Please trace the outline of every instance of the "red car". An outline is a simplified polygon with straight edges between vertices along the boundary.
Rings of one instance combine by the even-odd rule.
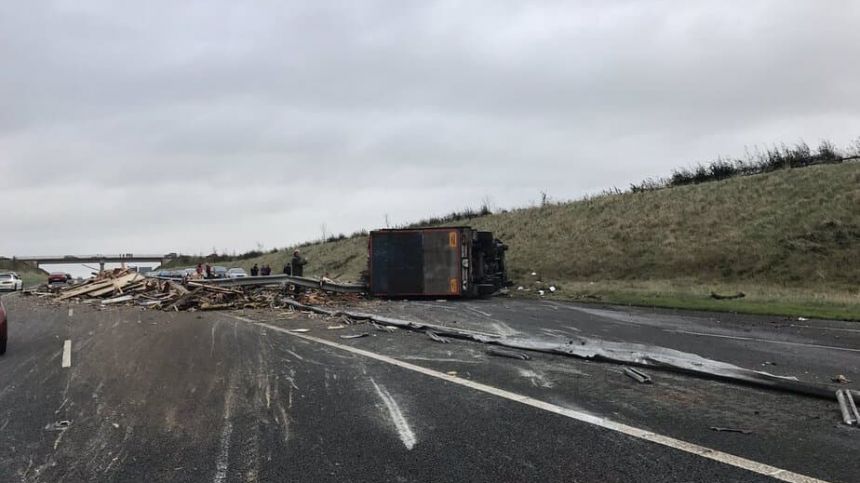
[[[7,340],[7,332],[8,328],[7,317],[6,311],[0,298],[0,356],[6,352]]]
[[[65,273],[59,272],[54,272],[49,275],[48,280],[48,284],[61,283],[66,284],[71,278],[71,276]]]

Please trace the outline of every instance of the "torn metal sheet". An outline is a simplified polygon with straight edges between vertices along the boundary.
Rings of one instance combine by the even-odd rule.
[[[284,303],[298,309],[334,316],[346,315],[357,320],[368,320],[375,323],[419,331],[431,330],[438,335],[468,340],[515,349],[564,355],[584,359],[674,371],[707,378],[790,392],[832,400],[836,397],[833,389],[826,385],[803,382],[794,377],[781,376],[758,370],[748,369],[728,363],[705,358],[695,354],[657,346],[633,343],[612,341],[580,336],[568,338],[546,338],[499,335],[365,313],[325,309],[317,307],[308,306],[286,299]],[[851,390],[852,396],[860,399],[860,392]]]

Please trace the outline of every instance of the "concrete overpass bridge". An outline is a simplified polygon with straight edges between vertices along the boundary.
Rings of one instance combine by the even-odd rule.
[[[102,254],[90,255],[38,256],[13,257],[13,260],[32,264],[38,269],[40,265],[57,264],[75,264],[98,263],[101,270],[104,270],[106,263],[154,263],[163,264],[172,255],[136,254],[129,253],[125,254],[112,254],[106,255]]]

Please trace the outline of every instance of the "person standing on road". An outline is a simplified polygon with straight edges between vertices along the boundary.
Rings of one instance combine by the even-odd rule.
[[[252,277],[253,276],[258,276],[259,272],[259,269],[257,264],[254,264],[250,271]]]
[[[197,278],[203,278],[203,265],[202,263],[198,263],[196,270]]]
[[[283,274],[288,275],[292,275],[292,267],[290,263],[286,263],[283,268]]]
[[[291,261],[291,267],[293,276],[303,276],[303,267],[307,264],[307,260],[300,255],[300,251],[298,249],[293,252],[293,255]]]
[[[261,275],[266,276],[272,275],[271,274],[271,268],[268,264],[264,264],[261,270]]]
[[[212,277],[212,269],[211,265],[207,263],[205,266],[205,275],[206,279],[211,279]]]

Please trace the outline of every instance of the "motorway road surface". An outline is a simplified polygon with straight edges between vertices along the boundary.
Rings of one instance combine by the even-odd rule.
[[[287,311],[258,311],[171,313],[116,307],[103,310],[84,304],[60,305],[15,295],[4,299],[10,314],[9,351],[0,361],[0,481],[584,481],[774,481],[772,477],[795,481],[860,481],[860,431],[841,425],[835,402],[650,370],[655,383],[643,386],[624,376],[619,366],[537,353],[528,361],[490,356],[482,345],[468,341],[433,342],[424,334],[399,330],[389,333],[364,324],[345,326],[339,320]],[[860,380],[860,326],[846,323],[586,306],[553,302],[497,299],[477,302],[368,302],[363,310],[500,333],[567,336],[577,334],[658,344],[824,384],[836,373]],[[716,432],[711,427],[742,429],[750,433]],[[346,340],[340,336],[366,333],[366,337]]]

